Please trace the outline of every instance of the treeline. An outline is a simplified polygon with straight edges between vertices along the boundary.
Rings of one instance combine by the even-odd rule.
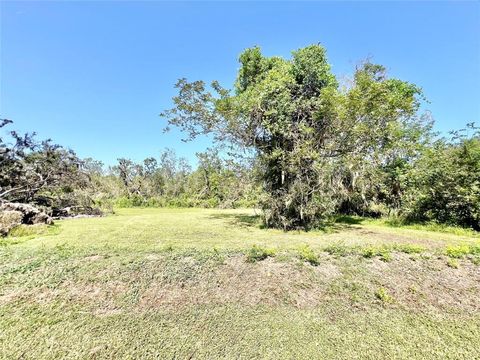
[[[168,149],[160,154],[159,158],[150,157],[138,163],[129,159],[119,158],[116,165],[106,168],[99,162],[92,159],[85,159],[82,166],[91,180],[89,188],[90,196],[95,203],[104,208],[111,206],[122,207],[192,207],[221,208],[252,207],[257,204],[260,188],[253,179],[254,175],[253,164],[247,161],[238,162],[223,159],[216,150],[211,149],[197,154],[198,165],[194,170],[185,158],[178,157],[173,150]]]
[[[226,159],[213,149],[197,154],[197,167],[193,170],[186,159],[177,156],[173,150],[166,150],[157,158],[150,157],[139,163],[120,157],[116,165],[107,167],[93,158],[81,159],[72,151],[48,141],[37,141],[34,134],[20,134],[11,130],[6,138],[0,138],[0,201],[33,204],[53,216],[112,212],[115,207],[202,207],[215,208],[255,207],[268,196],[262,188],[261,180],[264,169],[255,158],[242,161]],[[453,132],[449,138],[435,139],[430,130],[425,142],[417,150],[415,158],[405,159],[371,168],[367,176],[360,177],[351,170],[341,166],[336,170],[342,182],[343,193],[332,194],[332,198],[338,195],[338,200],[333,200],[331,214],[345,214],[378,217],[389,216],[407,222],[435,222],[472,228],[480,231],[480,133],[473,123],[464,130]],[[2,120],[1,127],[8,125],[11,121]]]
[[[48,141],[36,141],[34,134],[21,135],[14,131],[7,132],[7,138],[0,138],[0,202],[27,203],[39,206],[53,216],[81,213],[94,214],[100,209],[110,211],[115,207],[145,206],[200,207],[259,207],[263,210],[265,226],[285,229],[310,229],[339,214],[355,214],[365,216],[393,216],[404,222],[421,222],[432,221],[480,230],[480,131],[472,122],[463,130],[452,132],[448,138],[440,138],[432,132],[433,122],[427,114],[419,114],[423,97],[421,89],[412,83],[389,77],[383,66],[367,62],[357,67],[351,79],[342,85],[332,73],[323,46],[313,45],[293,52],[291,59],[263,56],[258,47],[245,50],[240,57],[240,68],[233,89],[224,89],[216,80],[208,86],[202,81],[178,80],[174,108],[161,113],[168,125],[179,127],[189,139],[208,134],[214,139],[214,148],[197,155],[199,165],[192,169],[187,161],[166,150],[157,158],[148,158],[139,163],[121,157],[115,165],[107,168],[94,159],[81,159],[72,151]],[[219,149],[229,149],[230,156],[221,156]],[[0,129],[12,122],[2,120]],[[237,154],[251,154],[248,160]]]
[[[116,165],[107,167],[99,161],[91,158],[81,159],[72,151],[54,143],[50,140],[38,141],[34,133],[20,134],[15,131],[8,131],[6,137],[0,138],[0,201],[33,204],[43,209],[52,216],[60,216],[72,214],[97,214],[99,209],[105,212],[110,212],[116,207],[148,206],[171,207],[252,207],[257,203],[260,188],[253,179],[253,163],[247,160],[239,161],[225,160],[219,154],[218,150],[211,149],[197,154],[198,166],[193,170],[186,159],[178,157],[173,150],[166,149],[158,158],[150,157],[139,163],[125,158],[119,158]],[[11,120],[1,120],[0,129],[10,124]]]

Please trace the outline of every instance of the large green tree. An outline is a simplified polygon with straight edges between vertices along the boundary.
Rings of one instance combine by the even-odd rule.
[[[240,68],[233,89],[226,89],[214,80],[209,88],[204,82],[180,79],[176,85],[179,94],[173,98],[174,107],[161,113],[170,125],[180,127],[192,139],[203,134],[210,134],[216,141],[255,151],[261,167],[260,173],[265,195],[262,202],[267,225],[286,229],[311,227],[336,210],[340,204],[354,194],[362,199],[369,182],[367,174],[374,174],[373,169],[396,159],[412,156],[412,144],[418,142],[423,132],[422,120],[416,117],[421,95],[420,89],[411,83],[386,77],[385,67],[367,62],[356,69],[353,79],[341,86],[331,71],[324,48],[319,45],[312,45],[293,52],[290,59],[263,56],[258,47],[247,49],[240,56]]]

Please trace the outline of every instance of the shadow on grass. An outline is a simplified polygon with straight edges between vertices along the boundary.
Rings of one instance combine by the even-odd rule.
[[[252,227],[261,229],[265,228],[260,215],[255,215],[233,214],[213,214],[208,217],[215,219],[219,219],[226,220],[230,225],[242,227]]]
[[[327,220],[317,225],[316,227],[304,230],[303,231],[309,232],[314,231],[318,231],[326,233],[332,233],[339,232],[351,229],[357,229],[354,225],[358,225],[362,224],[363,219],[349,216],[341,216],[333,219]],[[262,221],[261,215],[228,214],[212,214],[208,218],[225,220],[229,225],[247,228],[268,229]],[[300,230],[289,230],[293,232],[297,232]]]
[[[364,219],[359,217],[352,216],[346,215],[339,215],[341,216],[337,216],[334,220],[334,222],[339,224],[354,225],[359,225],[363,223]]]

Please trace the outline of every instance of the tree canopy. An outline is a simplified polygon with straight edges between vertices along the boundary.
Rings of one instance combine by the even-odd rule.
[[[190,82],[183,78],[177,81],[178,95],[173,98],[175,107],[162,113],[170,125],[180,127],[192,139],[202,134],[211,134],[217,141],[255,150],[262,169],[260,172],[265,194],[262,204],[267,225],[286,229],[309,228],[355,196],[365,200],[365,193],[372,184],[374,172],[380,166],[414,157],[430,124],[417,114],[422,97],[421,89],[412,83],[388,77],[383,66],[367,62],[357,68],[350,83],[340,86],[327,60],[325,49],[320,45],[311,45],[293,52],[290,59],[263,56],[259,47],[247,49],[239,56],[240,66],[235,84],[229,89],[224,88],[215,80],[208,87],[204,81]]]

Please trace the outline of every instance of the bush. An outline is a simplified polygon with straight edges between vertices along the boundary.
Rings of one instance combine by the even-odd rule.
[[[459,264],[458,259],[450,258],[452,259],[448,259],[447,264],[447,266],[452,268],[457,269],[459,268]]]
[[[338,244],[332,244],[328,246],[323,250],[331,255],[338,256],[345,256],[350,255],[355,253],[355,249],[351,247],[347,247],[346,245],[337,243]]]
[[[409,220],[418,221],[435,221],[443,224],[456,225],[480,231],[480,137],[478,133],[470,138],[460,138],[457,142],[449,143],[445,141],[438,141],[434,146],[424,153],[411,172],[412,185],[407,194],[404,208]]]

